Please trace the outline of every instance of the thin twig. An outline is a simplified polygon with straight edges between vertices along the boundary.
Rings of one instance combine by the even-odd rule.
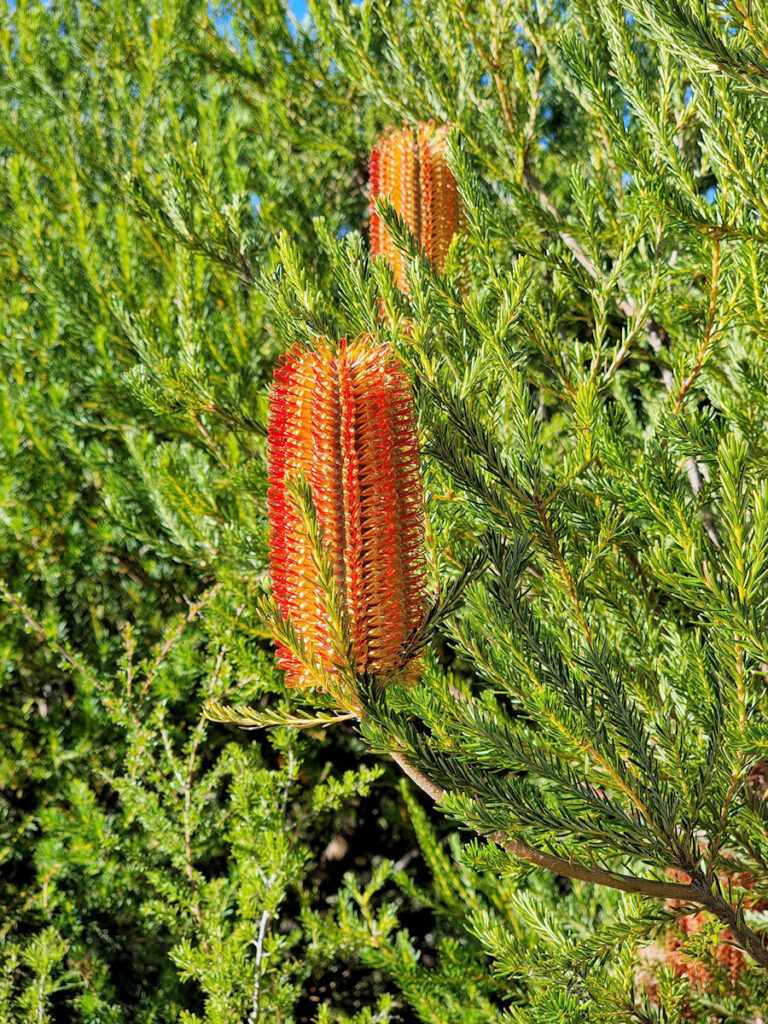
[[[271,917],[270,911],[264,910],[261,916],[257,938],[255,941],[256,953],[254,971],[254,984],[251,1013],[247,1024],[257,1024],[260,1010],[260,996],[261,964],[263,957],[263,945],[267,926]],[[275,872],[267,882],[267,887],[271,888],[276,878]]]
[[[593,280],[598,281],[601,275],[592,259],[586,254],[576,238],[566,230],[561,229],[557,232],[561,240]],[[710,317],[698,364],[690,378],[684,383],[678,396],[674,411],[678,413],[686,394],[700,374],[709,344],[714,316],[714,305],[716,301],[716,285],[713,298],[710,303]],[[561,221],[559,212],[554,206],[531,169],[526,166],[523,172],[523,180],[536,195],[542,207],[556,223]],[[655,355],[659,356],[663,348],[664,329],[650,316],[644,324],[648,343]],[[618,310],[628,319],[636,319],[640,312],[638,305],[631,296],[623,296],[616,299]],[[689,457],[685,465],[693,493],[698,495],[702,486],[701,472],[695,460]],[[720,547],[719,539],[713,525],[711,515],[704,513],[703,520],[706,531],[715,546]],[[666,389],[671,393],[674,387],[674,376],[667,366],[661,366],[661,376]],[[627,354],[622,352],[622,361]]]
[[[695,366],[687,378],[681,383],[674,408],[674,414],[678,415],[681,410],[687,394],[700,375],[709,352],[714,325],[717,306],[721,247],[721,242],[717,239],[713,245],[713,252],[712,271],[710,281],[710,297],[707,322],[702,342],[698,352]]]
[[[264,943],[267,928],[272,918],[272,911],[264,910],[261,914],[257,936],[253,941],[256,951],[254,966],[254,980],[251,1012],[248,1018],[248,1024],[258,1024],[260,1011],[261,973],[261,965],[264,958]],[[292,748],[289,748],[288,755],[287,777],[283,792],[280,813],[280,819],[285,820],[290,790],[295,778],[296,763]],[[279,870],[274,870],[265,883],[265,898],[269,893],[279,877]]]
[[[469,35],[478,55],[487,68],[493,79],[506,124],[512,138],[516,135],[514,119],[507,94],[505,81],[502,76],[498,50],[499,44],[497,28],[493,32],[491,43],[492,47],[492,54],[487,51],[469,19],[463,3],[458,3],[457,9],[462,25]]]
[[[169,652],[181,637],[187,625],[193,621],[204,607],[208,605],[217,596],[222,584],[217,583],[197,602],[190,605],[188,613],[184,619],[167,639],[148,672],[140,695],[143,699]]]

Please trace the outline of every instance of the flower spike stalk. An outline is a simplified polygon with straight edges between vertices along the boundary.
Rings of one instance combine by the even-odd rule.
[[[391,129],[380,138],[371,154],[369,173],[370,194],[371,254],[385,258],[391,267],[399,287],[407,293],[405,259],[395,246],[376,209],[376,198],[387,197],[409,228],[417,243],[439,272],[443,270],[447,253],[454,234],[461,229],[463,214],[455,179],[446,159],[448,128],[431,122],[420,123],[416,128]]]
[[[424,524],[418,441],[410,382],[392,350],[364,335],[349,343],[343,338],[336,352],[322,339],[312,349],[296,346],[277,364],[270,396],[268,432],[268,500],[272,590],[278,608],[322,668],[333,676],[339,668],[328,602],[317,567],[317,556],[291,491],[291,481],[304,474],[322,532],[323,553],[331,566],[348,659],[354,671],[409,682],[416,676],[402,651],[409,638],[422,624],[425,612]],[[319,682],[295,653],[278,641],[278,664],[287,671],[287,685],[305,688]]]

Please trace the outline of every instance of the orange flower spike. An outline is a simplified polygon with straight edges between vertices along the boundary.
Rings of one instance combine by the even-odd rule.
[[[400,130],[391,129],[380,138],[372,152],[370,166],[371,254],[385,258],[392,268],[395,279],[401,289],[407,291],[405,260],[395,247],[376,211],[376,198],[387,197],[411,231],[417,243],[439,271],[443,269],[447,252],[454,234],[462,228],[462,210],[455,180],[446,158],[448,126],[436,127],[433,121],[419,124],[415,130],[405,127]]]
[[[419,125],[418,136],[422,199],[421,245],[438,270],[442,271],[453,236],[463,228],[463,213],[455,179],[446,158],[448,133],[448,126],[436,127],[431,123]]]
[[[411,632],[422,623],[425,609],[422,492],[413,402],[409,382],[392,350],[363,336],[348,344],[343,339],[336,354],[321,340],[315,350],[295,348],[278,364],[271,393],[268,435],[270,547],[273,592],[278,607],[326,671],[337,671],[329,635],[327,610],[312,559],[312,551],[286,487],[287,480],[305,473],[324,536],[325,554],[332,562],[354,669],[385,677],[398,672],[403,682],[414,675],[403,662],[402,649]],[[278,663],[286,670],[288,685],[306,687],[317,682],[287,649],[278,644]]]
[[[376,212],[375,201],[378,196],[386,196],[418,240],[420,227],[418,200],[418,156],[413,132],[407,128],[400,131],[391,131],[378,142],[372,153],[369,179],[371,202],[371,246],[373,255],[382,255],[391,266],[397,283],[402,289],[406,289],[405,260],[396,248],[383,223]]]

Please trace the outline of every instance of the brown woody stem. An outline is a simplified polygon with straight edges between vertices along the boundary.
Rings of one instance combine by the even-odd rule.
[[[573,860],[558,857],[514,839],[499,831],[485,837],[519,859],[557,874],[580,881],[606,886],[618,890],[657,898],[679,900],[698,904],[713,914],[726,925],[745,950],[763,967],[768,969],[768,952],[760,937],[739,920],[735,910],[701,878],[695,878],[689,883],[666,882],[611,872],[597,867],[585,865]],[[414,783],[437,803],[446,795],[444,790],[411,764],[402,753],[392,752],[391,757]]]
[[[692,884],[665,882],[614,873],[600,868],[587,866],[575,861],[555,856],[516,840],[510,839],[500,830],[485,837],[520,859],[563,876],[582,881],[605,885],[619,890],[663,898],[682,900],[699,900],[696,896],[696,889]],[[445,795],[445,791],[419,770],[412,766],[403,755],[393,752],[392,758],[415,784],[438,803]]]

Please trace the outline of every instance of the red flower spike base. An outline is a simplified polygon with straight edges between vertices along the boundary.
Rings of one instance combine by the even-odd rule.
[[[391,267],[399,287],[407,293],[405,261],[395,246],[376,210],[376,198],[387,197],[399,215],[406,223],[418,244],[438,271],[442,271],[452,238],[461,228],[463,216],[455,179],[446,159],[448,126],[435,127],[434,122],[425,122],[415,128],[391,129],[380,138],[372,151],[369,170],[371,255],[384,257]]]
[[[330,559],[344,619],[345,635],[354,669],[384,678],[398,672],[398,681],[413,682],[415,668],[404,663],[403,645],[424,620],[425,608],[424,526],[418,442],[410,383],[392,350],[363,336],[348,344],[344,338],[335,352],[321,339],[314,350],[296,346],[278,363],[270,396],[268,431],[268,496],[272,586],[276,604],[324,670],[336,672],[328,625],[326,598],[319,585],[310,541],[285,483],[303,472],[308,482],[322,532],[326,556]],[[278,643],[278,664],[287,672],[287,685],[305,688],[319,682],[291,651]]]

